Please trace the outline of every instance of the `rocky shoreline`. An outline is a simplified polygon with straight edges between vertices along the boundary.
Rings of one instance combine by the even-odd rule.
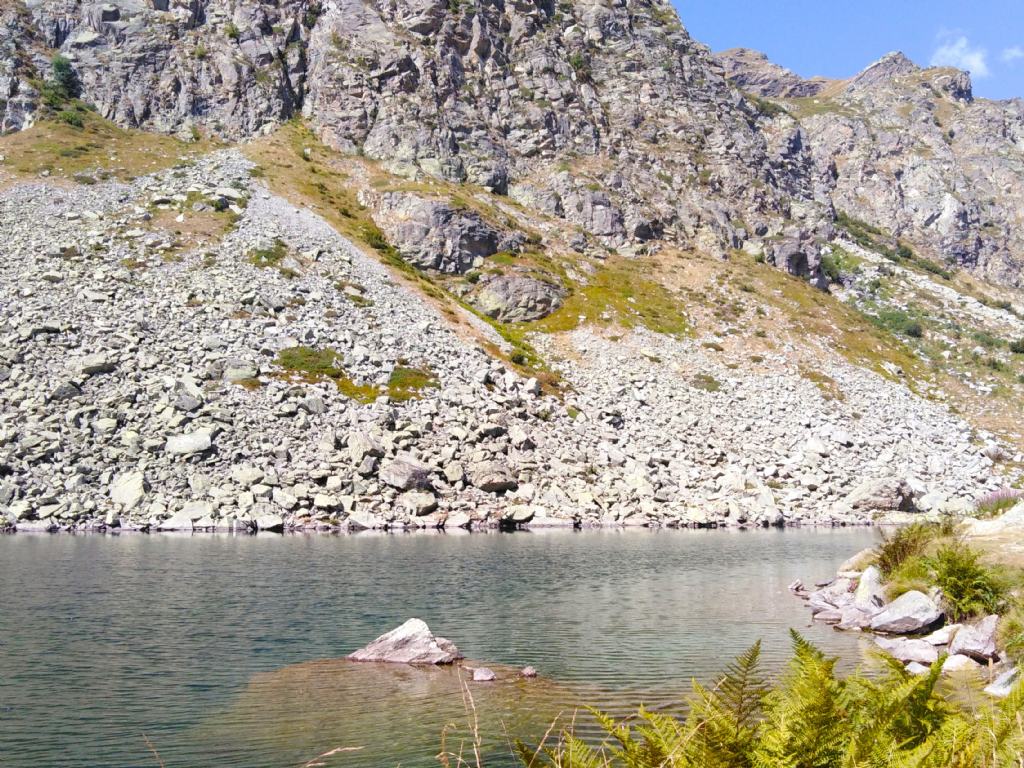
[[[878,649],[904,666],[907,672],[916,675],[929,674],[940,660],[942,675],[974,674],[986,680],[985,692],[996,697],[1007,697],[1019,675],[1019,669],[1012,654],[1005,647],[999,631],[1002,624],[1014,620],[1005,615],[1014,609],[1008,600],[999,612],[970,617],[950,617],[943,588],[933,584],[926,592],[910,588],[890,600],[885,577],[878,564],[880,558],[879,547],[873,547],[859,552],[840,566],[835,577],[816,584],[813,590],[807,589],[799,579],[788,587],[793,595],[805,601],[814,621],[832,625],[837,631],[869,633]],[[994,530],[1019,530],[1024,516],[1024,504],[1019,504],[998,519],[969,521],[954,540],[958,547],[967,547],[973,533]],[[970,572],[961,562],[958,588],[971,588]]]

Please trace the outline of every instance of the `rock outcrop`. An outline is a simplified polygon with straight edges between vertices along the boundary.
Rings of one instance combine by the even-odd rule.
[[[824,82],[819,77],[804,81],[756,53],[739,49],[718,54],[729,76],[737,86],[757,96],[778,99],[780,107],[789,111],[761,121],[770,145],[778,148],[777,162],[790,167],[803,167],[813,186],[813,198],[853,218],[885,231],[897,248],[896,238],[942,263],[967,268],[997,283],[1024,286],[1022,218],[1024,214],[1024,191],[1018,181],[1024,171],[1024,101],[974,99],[969,73],[947,68],[920,68],[901,53],[891,53],[848,80]]]

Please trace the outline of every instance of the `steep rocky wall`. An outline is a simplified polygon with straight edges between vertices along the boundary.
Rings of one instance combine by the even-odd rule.
[[[300,113],[331,147],[379,160],[392,174],[478,184],[579,229],[579,247],[641,251],[653,240],[718,254],[745,247],[784,268],[820,282],[820,245],[832,237],[835,209],[883,228],[940,260],[971,269],[997,282],[1020,285],[1024,208],[1024,103],[973,100],[969,76],[951,69],[920,69],[903,56],[888,56],[849,81],[805,80],[751,51],[733,50],[716,57],[688,35],[665,0],[584,0],[556,5],[548,0],[283,0],[277,4],[215,0],[119,0],[109,3],[32,0],[5,5],[0,28],[0,130],[15,130],[30,125],[35,104],[33,77],[46,70],[49,46],[69,56],[82,82],[85,99],[118,124],[190,136],[196,128],[234,140],[257,135]],[[760,99],[781,98],[789,114],[779,114]]]
[[[771,144],[802,159],[811,156],[815,198],[854,217],[886,229],[941,261],[971,269],[996,283],[1022,286],[1024,193],[1024,102],[974,99],[969,74],[946,68],[921,69],[901,54],[889,54],[850,80],[822,85],[821,78],[794,83],[795,76],[749,51],[728,51],[720,57],[736,84],[762,97],[783,97],[790,112],[766,123],[764,130]]]

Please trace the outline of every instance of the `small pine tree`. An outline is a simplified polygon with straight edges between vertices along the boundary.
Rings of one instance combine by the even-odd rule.
[[[65,101],[77,98],[81,93],[81,84],[69,60],[61,55],[55,55],[51,61],[51,79],[55,90]]]

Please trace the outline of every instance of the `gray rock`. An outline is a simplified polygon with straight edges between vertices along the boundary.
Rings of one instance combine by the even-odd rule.
[[[512,274],[496,276],[480,283],[471,295],[471,302],[482,313],[501,322],[526,322],[540,319],[554,312],[560,307],[565,296],[565,291],[556,285],[530,277]]]
[[[407,491],[415,489],[426,489],[430,487],[430,468],[408,455],[401,455],[381,466],[379,474],[380,480],[386,484],[401,491]]]
[[[497,676],[491,669],[484,667],[481,667],[472,669],[472,682],[488,682],[496,680]]]
[[[984,689],[984,693],[997,698],[1004,698],[1009,696],[1017,682],[1019,675],[1019,667],[1014,667],[1000,674],[993,682]]]
[[[284,528],[284,520],[280,515],[272,514],[263,514],[256,517],[254,521],[255,528],[259,531],[264,532],[281,532]]]
[[[937,661],[939,653],[936,647],[921,639],[892,638],[876,637],[874,642],[887,653],[898,660],[904,662],[914,662],[929,665]]]
[[[497,460],[489,460],[472,466],[470,470],[471,483],[478,489],[492,493],[498,493],[515,489],[519,484],[504,463]]]
[[[991,615],[986,617],[974,625],[966,625],[960,628],[953,637],[950,643],[949,650],[951,654],[962,654],[983,663],[997,658],[996,635],[999,616]]]
[[[437,664],[450,664],[461,658],[457,648],[446,639],[435,637],[425,622],[414,618],[407,621],[399,627],[384,634],[366,646],[348,655],[347,658],[354,661],[436,665]]]
[[[881,571],[874,565],[867,567],[861,574],[854,596],[854,605],[861,610],[874,613],[885,604],[885,592],[882,582]]]
[[[134,509],[144,498],[146,491],[144,474],[138,471],[118,475],[114,478],[110,487],[110,496],[112,501],[127,511]]]
[[[947,657],[942,666],[942,674],[953,674],[975,672],[980,670],[981,666],[978,662],[968,656],[959,654],[954,654]]]
[[[929,597],[918,591],[912,590],[902,595],[886,606],[872,618],[870,628],[874,631],[895,634],[908,634],[922,631],[936,623],[943,615],[942,611]]]
[[[433,493],[425,491],[417,491],[413,490],[401,494],[396,501],[396,505],[414,515],[419,516],[427,515],[437,509],[437,500]]]
[[[205,452],[212,447],[211,433],[207,430],[199,430],[195,432],[171,436],[167,440],[165,446],[166,453],[174,455],[190,455]]]

